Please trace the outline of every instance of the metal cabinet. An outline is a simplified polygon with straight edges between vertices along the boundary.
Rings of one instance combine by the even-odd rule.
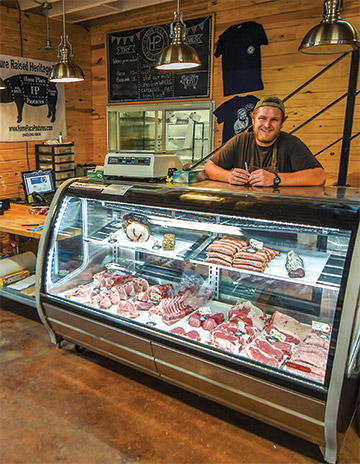
[[[168,104],[119,105],[107,107],[107,118],[108,152],[123,150],[175,151],[182,163],[194,162],[198,161],[212,150],[213,142],[212,138],[213,130],[213,114],[214,106],[212,102],[175,103]]]

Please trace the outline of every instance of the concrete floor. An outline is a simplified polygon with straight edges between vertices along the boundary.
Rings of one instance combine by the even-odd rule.
[[[65,344],[61,350],[51,344],[47,332],[38,320],[35,310],[4,299],[1,302],[1,329],[0,464],[52,464],[59,463],[82,464],[131,464],[139,462],[149,464],[266,464],[270,463],[297,464],[323,462],[319,447],[231,410],[87,351],[82,354],[75,352],[72,344]],[[355,464],[360,462],[360,441],[354,422],[348,432],[340,453],[339,464]]]

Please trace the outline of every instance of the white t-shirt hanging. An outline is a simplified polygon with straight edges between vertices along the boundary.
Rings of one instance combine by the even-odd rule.
[[[261,54],[260,45],[268,45],[268,40],[262,25],[252,21],[231,26],[222,34],[220,35],[215,52],[216,57],[222,56],[223,85],[224,96],[264,89],[261,77]]]

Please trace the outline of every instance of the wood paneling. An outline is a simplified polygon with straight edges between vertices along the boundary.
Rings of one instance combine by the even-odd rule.
[[[74,60],[84,71],[86,79],[83,83],[67,84],[65,88],[66,110],[67,141],[73,141],[75,145],[75,162],[83,164],[93,160],[92,119],[92,87],[91,82],[92,78],[90,44],[90,33],[82,26],[67,24],[66,31],[73,46]],[[19,14],[17,10],[0,6],[0,53],[4,54],[57,62],[57,51],[39,51],[38,48],[46,45],[46,25],[45,16],[21,13],[22,53],[21,48],[19,18]],[[20,188],[21,180],[21,171],[35,169],[35,142],[8,142],[0,144],[0,197],[16,197],[23,192]],[[62,31],[62,22],[49,20],[51,41],[54,46],[58,45]]]
[[[276,94],[283,98],[289,95],[341,55],[306,55],[299,52],[298,48],[305,33],[322,20],[322,0],[310,0],[298,2],[283,0],[211,0],[192,1],[182,1],[181,6],[185,19],[214,14],[215,43],[222,32],[232,25],[247,21],[256,21],[263,25],[268,37],[269,44],[262,47],[262,74],[264,85],[263,91],[253,93],[259,97],[270,94]],[[93,72],[96,79],[93,89],[93,106],[94,150],[96,163],[102,162],[106,149],[106,61],[105,38],[107,32],[125,30],[138,27],[140,15],[142,27],[159,24],[172,18],[173,1],[159,6],[141,10],[143,14],[139,15],[134,12],[98,20],[92,23],[91,30]],[[289,131],[301,124],[342,95],[347,92],[350,66],[350,54],[286,102],[288,118],[283,129]],[[346,101],[344,99],[295,133],[299,137],[316,153],[342,136]],[[337,177],[341,148],[340,142],[321,153],[318,158],[327,171],[328,184],[334,183]],[[217,107],[231,97],[223,97],[221,58],[213,58],[213,64],[211,97]],[[359,30],[360,20],[358,13],[359,1],[346,0],[341,18],[347,20]],[[349,173],[360,170],[359,137],[352,141],[350,154]],[[216,123],[214,135],[215,147],[221,144],[223,126]],[[353,129],[358,131],[360,116],[358,108],[355,113]]]
[[[214,18],[214,45],[218,38],[229,26],[247,21],[255,21],[263,25],[269,41],[268,46],[262,46],[262,75],[265,88],[261,91],[251,92],[258,97],[275,93],[284,99],[341,55],[306,55],[299,52],[298,48],[305,33],[321,21],[323,0],[288,1],[284,0],[182,0],[181,5],[185,20],[213,14]],[[106,33],[114,32],[170,22],[177,3],[172,1],[107,17],[92,21],[88,31],[81,26],[67,25],[67,31],[74,48],[75,60],[82,68],[86,75],[85,83],[66,85],[66,96],[68,140],[75,141],[75,158],[77,163],[103,163],[107,148],[106,137],[107,77],[106,48]],[[346,92],[348,87],[351,54],[349,54],[325,73],[286,102],[288,118],[283,129],[289,132]],[[344,99],[295,133],[316,153],[342,136],[346,101]],[[26,144],[0,144],[0,195],[17,195],[20,171],[27,167]],[[23,56],[56,61],[56,53],[46,54],[36,51],[46,40],[45,18],[35,15],[23,14],[22,26],[23,40]],[[7,54],[20,55],[18,11],[0,6],[0,52]],[[326,170],[328,179],[327,184],[333,184],[337,179],[341,148],[341,141],[320,154],[318,158]],[[223,97],[221,59],[213,56],[211,96],[216,108],[231,97]],[[360,31],[359,0],[346,0],[341,18],[348,21]],[[360,159],[360,136],[351,141],[349,174],[359,171]],[[52,43],[57,45],[61,32],[61,22],[51,21],[50,26]],[[214,146],[219,146],[222,138],[222,125],[215,123]],[[359,132],[360,112],[357,104],[353,125],[353,133]],[[28,155],[30,166],[34,166],[34,144],[28,143]]]

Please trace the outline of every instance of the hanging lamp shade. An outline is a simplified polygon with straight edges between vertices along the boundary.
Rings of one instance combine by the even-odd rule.
[[[178,8],[177,12],[174,12],[174,19],[175,25],[172,24],[172,43],[163,49],[159,54],[155,65],[155,69],[166,71],[186,70],[187,69],[197,68],[202,64],[196,51],[193,47],[186,43],[186,26],[183,20],[182,15],[179,11],[179,0],[178,2]]]
[[[63,34],[60,43],[58,47],[58,57],[60,58],[59,62],[52,69],[49,78],[50,82],[66,83],[83,81],[85,78],[84,74],[80,67],[74,63],[73,63],[71,59],[73,55],[72,50],[72,46],[68,39],[65,29],[65,9],[64,0],[62,0],[63,10]]]
[[[3,79],[0,77],[0,90],[4,90],[8,87],[7,86]]]
[[[360,47],[357,30],[348,22],[341,20],[339,13],[342,9],[342,0],[324,0],[323,9],[323,21],[318,25],[311,29],[305,36],[298,50],[308,54],[330,54],[350,52]]]
[[[80,67],[71,61],[72,51],[72,47],[68,40],[67,36],[62,36],[60,44],[58,50],[58,54],[60,61],[52,68],[51,73],[49,79],[50,82],[76,82],[83,81],[85,77],[83,72]]]

